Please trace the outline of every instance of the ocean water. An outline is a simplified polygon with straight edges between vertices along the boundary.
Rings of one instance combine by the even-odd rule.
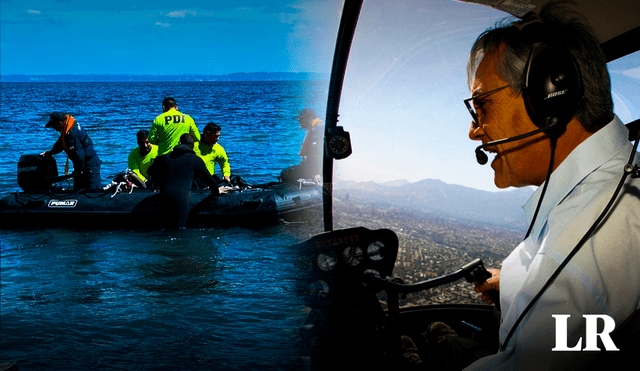
[[[299,151],[305,134],[294,117],[303,108],[311,107],[322,113],[326,104],[327,83],[310,81],[297,82],[184,82],[42,83],[2,83],[2,109],[0,113],[0,186],[2,190],[18,190],[15,173],[17,162],[22,154],[40,153],[51,148],[59,134],[52,129],[44,128],[52,111],[61,111],[71,114],[88,132],[102,161],[102,182],[107,183],[117,173],[126,169],[128,153],[137,146],[135,133],[141,129],[149,129],[154,118],[162,112],[161,104],[164,97],[170,96],[176,99],[180,111],[191,116],[201,132],[207,122],[216,122],[222,127],[220,143],[229,155],[233,175],[240,175],[251,183],[274,181],[282,168],[299,162]],[[60,153],[56,156],[61,174],[66,157]]]
[[[299,277],[305,273],[297,262],[298,256],[289,245],[322,231],[322,221],[314,219],[306,222],[244,227],[193,229],[182,231],[115,229],[41,228],[37,226],[16,230],[0,229],[0,362],[17,361],[21,370],[275,370],[302,369],[298,332],[306,317],[304,301],[295,294]],[[312,107],[322,113],[327,84],[315,82],[201,82],[131,83],[2,83],[2,107],[0,122],[0,195],[19,190],[15,176],[19,155],[47,151],[57,138],[57,132],[43,128],[51,111],[70,112],[88,131],[102,160],[103,184],[125,168],[128,152],[136,146],[135,132],[147,127],[160,112],[164,96],[174,96],[181,111],[192,116],[201,131],[205,123],[215,121],[223,127],[220,141],[229,155],[233,175],[240,175],[250,183],[274,182],[281,169],[299,162],[297,154],[305,134],[293,117],[301,108]],[[64,155],[57,155],[59,171],[63,172]]]

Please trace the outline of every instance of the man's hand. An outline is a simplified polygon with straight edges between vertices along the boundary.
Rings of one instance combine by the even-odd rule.
[[[218,189],[220,194],[228,193],[227,192],[227,188],[223,186],[224,187],[219,187]]]
[[[487,272],[491,273],[491,277],[485,281],[481,283],[477,282],[474,283],[474,291],[479,292],[477,293],[482,293],[482,300],[489,304],[493,304],[493,303],[486,291],[493,290],[499,291],[500,269],[495,269],[487,268]]]

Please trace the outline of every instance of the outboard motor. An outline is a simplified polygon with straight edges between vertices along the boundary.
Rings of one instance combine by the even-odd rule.
[[[17,170],[17,177],[18,185],[25,191],[39,191],[48,190],[58,177],[58,170],[56,161],[53,156],[41,156],[38,154],[30,154],[28,155],[22,155],[19,160]]]

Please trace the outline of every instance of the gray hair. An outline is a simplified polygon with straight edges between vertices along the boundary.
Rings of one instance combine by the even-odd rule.
[[[553,1],[548,3],[541,9],[539,17],[550,40],[541,41],[553,45],[560,45],[568,50],[576,60],[581,74],[584,93],[575,115],[587,131],[595,132],[613,119],[613,102],[611,94],[611,86],[606,57],[597,38],[589,26],[575,10],[568,8],[572,4]],[[519,95],[522,91],[522,78],[524,69],[532,47],[532,43],[522,30],[527,22],[506,18],[480,35],[475,42],[471,49],[467,67],[468,82],[470,87],[474,78],[477,67],[486,55],[496,53],[498,66],[498,75],[510,84],[514,92]]]

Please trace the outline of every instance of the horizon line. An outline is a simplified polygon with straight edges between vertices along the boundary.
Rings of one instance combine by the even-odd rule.
[[[469,189],[492,193],[508,192],[525,190],[532,193],[534,192],[534,186],[512,187],[505,189],[496,188],[495,190],[488,190],[455,183],[449,183],[437,178],[423,178],[423,179],[412,181],[405,179],[399,179],[382,182],[374,180],[363,180],[341,179],[332,183],[335,185],[340,185],[340,183],[353,183],[358,184],[369,183],[373,183],[378,185],[394,187],[401,187],[408,184],[414,184],[426,181],[437,181],[448,186],[457,186]]]
[[[226,81],[328,81],[330,77],[330,73],[310,72],[235,72],[227,74],[187,73],[179,74],[154,74],[132,73],[119,73],[115,74],[105,73],[97,73],[75,74],[71,73],[53,74],[0,74],[0,82],[129,82],[140,81],[140,82],[151,81]]]
[[[224,76],[240,74],[318,74],[316,75],[330,74],[327,72],[311,72],[301,71],[297,72],[279,71],[253,71],[251,72],[236,72],[219,74],[205,73],[135,73],[131,72],[115,73],[101,73],[97,72],[87,73],[7,73],[0,73],[0,76],[68,76],[66,75],[75,76],[100,75],[114,76],[129,75],[154,76],[192,76],[196,75],[209,76]]]

